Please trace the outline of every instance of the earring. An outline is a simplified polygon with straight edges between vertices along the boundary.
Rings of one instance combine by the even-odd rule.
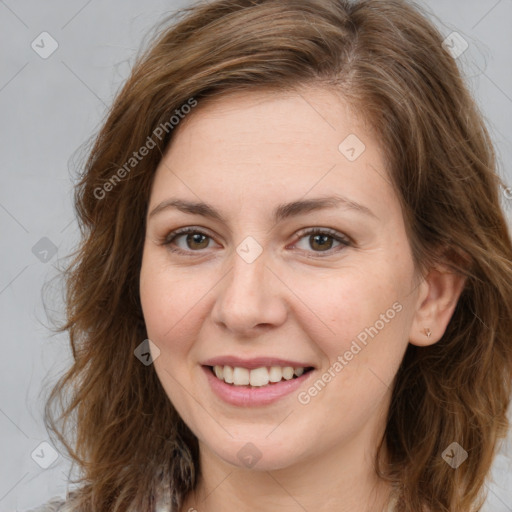
[[[429,338],[430,338],[431,334],[432,334],[430,329],[429,328],[425,328],[423,331],[425,335]]]

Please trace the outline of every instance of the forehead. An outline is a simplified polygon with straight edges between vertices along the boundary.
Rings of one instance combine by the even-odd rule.
[[[229,140],[232,144],[232,150],[265,143],[265,154],[275,149],[276,153],[285,145],[295,146],[296,151],[300,148],[328,148],[336,154],[342,134],[358,133],[362,138],[366,137],[365,119],[342,96],[330,90],[310,87],[289,91],[267,91],[233,92],[226,95],[199,101],[199,105],[181,122],[170,144],[170,148],[184,142],[190,142],[190,138],[203,137],[220,143]]]
[[[389,182],[383,153],[375,138],[368,129],[363,117],[339,95],[327,89],[306,89],[295,92],[276,93],[267,91],[234,93],[201,103],[180,124],[158,168],[153,189],[152,203],[163,200],[172,190],[194,200],[231,195],[232,201],[243,201],[243,194],[261,195],[262,199],[274,198],[282,201],[307,195],[325,195],[334,191],[350,196],[356,201],[375,203],[395,200],[394,192]]]

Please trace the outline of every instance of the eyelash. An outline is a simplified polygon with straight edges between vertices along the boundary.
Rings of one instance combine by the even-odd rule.
[[[341,249],[353,245],[352,240],[349,238],[334,230],[327,228],[308,228],[298,233],[298,238],[296,243],[306,236],[317,235],[317,234],[326,235],[341,243],[340,247],[323,251],[311,251],[319,255],[312,257],[319,258],[329,256]],[[169,233],[161,243],[161,245],[167,246],[170,251],[174,253],[186,256],[194,256],[194,253],[198,253],[202,251],[187,251],[177,248],[171,247],[171,243],[177,238],[182,235],[191,233],[200,234],[208,238],[212,239],[211,236],[197,228],[191,227],[185,227]]]

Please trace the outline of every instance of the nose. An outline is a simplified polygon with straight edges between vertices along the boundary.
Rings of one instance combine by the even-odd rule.
[[[244,258],[238,252],[233,251],[231,270],[226,275],[217,288],[218,292],[212,311],[212,317],[214,322],[225,330],[240,337],[254,337],[269,329],[274,328],[284,323],[287,317],[286,300],[282,293],[286,287],[276,274],[265,250],[253,261]]]

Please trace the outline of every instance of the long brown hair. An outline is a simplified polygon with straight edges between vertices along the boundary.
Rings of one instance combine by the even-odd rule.
[[[52,390],[45,407],[46,428],[57,436],[81,471],[80,488],[75,491],[77,510],[152,511],[164,481],[170,484],[171,511],[177,512],[199,473],[197,439],[180,418],[165,393],[152,366],[146,366],[134,356],[134,351],[147,336],[139,298],[138,284],[150,186],[159,161],[177,126],[169,120],[197,102],[236,91],[297,89],[303,86],[328,87],[341,93],[373,126],[388,160],[392,182],[400,197],[415,262],[422,272],[442,262],[468,278],[444,337],[426,349],[409,345],[395,380],[387,424],[376,462],[377,473],[398,489],[400,511],[478,511],[498,441],[508,429],[506,413],[511,395],[512,357],[512,244],[499,199],[500,185],[492,144],[480,114],[461,77],[456,61],[442,46],[443,37],[417,8],[398,0],[216,0],[181,10],[136,61],[132,73],[117,97],[97,137],[76,190],[75,202],[82,240],[67,271],[67,320],[60,330],[69,331],[74,363]],[[454,441],[468,451],[468,459],[455,470],[440,455]],[[135,162],[133,154],[146,145],[147,155]],[[61,409],[57,419],[53,407],[56,403]],[[390,456],[383,460],[383,446]]]

